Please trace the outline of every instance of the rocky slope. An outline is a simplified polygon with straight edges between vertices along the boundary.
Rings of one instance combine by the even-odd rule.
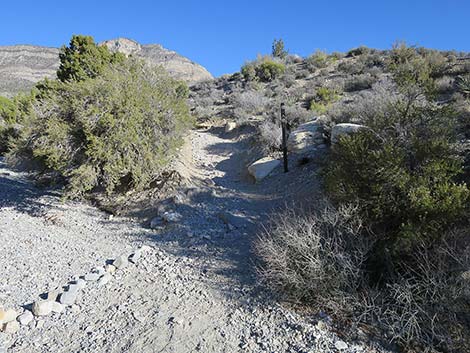
[[[0,95],[5,96],[12,96],[19,92],[28,90],[37,82],[45,78],[51,78],[55,77],[59,64],[58,54],[59,50],[55,48],[44,47],[28,45],[18,45],[14,46],[0,46]]]
[[[27,45],[17,45],[13,46],[0,46],[0,95],[9,97],[13,96],[19,92],[28,90],[37,82],[45,78],[54,78],[59,65],[59,50],[55,48]],[[121,38],[102,42],[111,49],[140,57],[152,64],[161,65],[170,72],[171,75],[179,79],[185,80],[189,83],[211,79],[212,75],[203,67],[180,55],[175,52],[164,48],[160,45],[143,45],[131,40]]]
[[[109,50],[118,51],[130,55],[140,57],[152,64],[161,65],[174,77],[190,82],[195,82],[209,80],[213,78],[212,76],[205,68],[198,64],[193,62],[187,58],[182,56],[175,52],[164,48],[160,45],[156,44],[142,45],[132,40],[124,38],[119,38],[100,43],[106,45],[111,49]]]

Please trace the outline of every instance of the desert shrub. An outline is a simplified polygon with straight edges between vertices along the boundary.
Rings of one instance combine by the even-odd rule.
[[[10,137],[13,133],[13,125],[15,121],[15,106],[13,102],[7,98],[0,96],[0,155],[6,152],[8,148]]]
[[[367,267],[370,254],[376,245],[376,239],[362,220],[358,206],[345,205],[335,208],[327,203],[313,212],[305,210],[301,211],[287,210],[275,215],[259,236],[255,244],[255,250],[260,259],[259,274],[263,283],[287,300],[311,305],[315,310],[327,312],[342,329],[343,334],[354,333],[355,328],[366,326],[369,332],[396,344],[404,351],[435,352],[466,352],[470,347],[470,328],[468,324],[470,305],[470,249],[467,230],[450,232],[432,245],[421,243],[416,246],[412,259],[399,262],[402,271],[380,288],[371,284]]]
[[[369,74],[362,74],[360,75],[355,75],[349,79],[345,81],[344,88],[345,91],[350,92],[358,91],[368,89],[370,89],[372,86],[377,80],[378,79]]]
[[[369,54],[371,51],[372,50],[365,46],[360,46],[360,47],[349,50],[346,54],[346,57],[354,57]]]
[[[320,50],[317,50],[317,51],[308,57],[307,57],[305,61],[308,69],[312,72],[319,68],[323,68],[327,67],[329,61],[329,57],[328,54]]]
[[[182,134],[191,124],[185,97],[181,97],[181,83],[171,78],[160,68],[151,68],[137,60],[131,60],[105,68],[100,76],[82,81],[72,81],[61,83],[42,98],[34,102],[34,113],[26,123],[23,133],[14,150],[10,152],[9,158],[11,162],[27,159],[40,162],[45,171],[54,171],[67,180],[67,195],[71,197],[82,197],[93,191],[104,191],[108,194],[131,189],[140,190],[150,185],[154,178],[158,177],[176,149],[181,143]]]
[[[62,81],[71,81],[69,80],[80,81],[90,78],[94,78],[101,74],[105,68],[111,64],[116,63],[123,62],[125,57],[122,53],[111,53],[106,46],[97,46],[91,36],[74,35],[71,40],[68,47],[64,46],[61,49],[59,54],[60,62],[60,66],[57,72],[57,77]]]
[[[337,308],[329,306],[342,302],[359,288],[365,277],[362,270],[363,264],[370,246],[366,238],[361,236],[362,223],[354,207],[342,207],[337,210],[329,206],[307,215],[290,210],[276,216],[261,234],[258,239],[255,246],[257,253],[264,265],[260,268],[261,277],[269,287],[295,301],[301,301],[319,305],[335,310]]]
[[[429,97],[433,97],[435,90],[435,82],[433,76],[433,68],[427,60],[417,52],[416,48],[412,47],[408,47],[405,43],[398,43],[393,46],[388,59],[388,68],[393,75],[393,77],[398,86],[404,91],[414,91],[418,88]]]
[[[285,59],[287,57],[288,53],[288,52],[285,48],[284,41],[281,39],[277,40],[276,38],[273,42],[272,47],[272,56],[275,58]]]
[[[254,116],[263,113],[266,107],[269,102],[268,98],[264,96],[262,92],[251,90],[240,93],[233,93],[230,100],[235,110],[237,117],[242,119],[247,116]]]
[[[255,80],[259,80],[263,82],[269,82],[277,78],[282,75],[285,71],[285,65],[279,62],[268,56],[258,58],[256,62],[249,62],[242,67],[241,72],[246,81]]]
[[[464,95],[468,97],[470,97],[470,74],[466,74],[468,75],[459,76],[456,81],[457,87],[460,92]]]
[[[258,140],[259,146],[261,146],[264,151],[268,152],[279,151],[282,141],[282,133],[281,129],[279,125],[269,120],[264,120],[261,124],[257,126],[258,134]]]
[[[314,111],[321,114],[325,113],[331,104],[339,99],[339,95],[337,91],[324,86],[317,89],[315,94],[310,103],[310,110]]]
[[[349,137],[345,137],[333,148],[325,179],[326,190],[335,202],[343,203],[358,200],[362,212],[362,216],[375,231],[380,240],[376,253],[379,263],[375,264],[375,269],[387,272],[379,275],[390,275],[395,260],[412,250],[415,244],[420,241],[433,242],[450,224],[463,218],[469,196],[469,190],[466,185],[457,182],[457,178],[462,171],[462,164],[454,147],[455,137],[455,119],[448,107],[438,106],[418,100],[409,100],[407,96],[398,94],[385,101],[384,110],[376,115],[371,112],[361,117],[361,122],[366,124],[370,129]]]
[[[6,153],[19,136],[21,131],[23,122],[31,113],[32,107],[32,103],[38,90],[34,90],[29,94],[22,93],[16,96],[11,100],[0,96],[0,154]]]
[[[364,63],[354,59],[349,59],[341,62],[340,62],[338,66],[338,70],[348,74],[362,74],[365,68]]]

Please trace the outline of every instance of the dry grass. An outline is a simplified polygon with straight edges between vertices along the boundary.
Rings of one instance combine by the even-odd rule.
[[[256,251],[264,263],[258,272],[265,284],[289,301],[308,304],[316,310],[323,310],[333,317],[337,323],[347,323],[350,328],[367,326],[370,332],[398,346],[404,352],[470,352],[470,251],[468,231],[449,233],[445,241],[439,242],[430,247],[423,244],[417,247],[412,259],[403,259],[397,276],[379,286],[371,283],[364,265],[374,243],[370,234],[357,215],[356,208],[352,206],[335,209],[327,204],[321,211],[307,214],[290,209],[275,217],[259,237],[256,244]]]

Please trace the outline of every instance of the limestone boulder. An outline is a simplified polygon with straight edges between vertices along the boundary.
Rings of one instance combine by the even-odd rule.
[[[331,143],[333,144],[337,143],[342,136],[349,135],[356,133],[362,130],[367,129],[367,127],[363,125],[350,123],[343,123],[333,126],[333,127],[331,131]]]
[[[258,182],[262,180],[266,177],[277,167],[282,163],[278,160],[270,157],[265,157],[255,162],[248,167],[248,171],[255,179]]]
[[[299,154],[304,154],[309,153],[316,150],[317,146],[324,143],[324,125],[321,119],[317,118],[313,120],[308,122],[301,125],[295,130],[290,133],[287,143],[287,147],[289,152]]]

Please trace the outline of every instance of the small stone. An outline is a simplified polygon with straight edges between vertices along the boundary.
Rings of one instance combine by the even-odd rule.
[[[99,287],[106,285],[112,278],[111,274],[107,273],[108,274],[104,274],[98,281],[98,286],[101,286]]]
[[[82,285],[76,284],[70,284],[68,287],[67,292],[71,293],[78,294],[78,292],[82,289],[81,286]]]
[[[340,350],[344,350],[348,348],[348,345],[343,341],[341,340],[339,340],[335,342],[335,345],[336,349]]]
[[[66,305],[73,305],[77,298],[77,292],[75,291],[68,291],[63,293],[62,293],[60,297],[60,303]]]
[[[105,267],[105,269],[106,273],[113,274],[115,273],[116,269],[116,267],[115,266],[111,264],[107,264]]]
[[[11,321],[3,325],[3,332],[12,334],[17,332],[20,328],[20,326],[19,322],[15,321]]]
[[[101,276],[105,274],[106,272],[105,268],[101,266],[97,268],[92,271],[93,272],[99,274]]]
[[[151,247],[147,245],[144,245],[139,249],[143,252],[148,252],[152,250],[152,248]]]
[[[100,274],[96,273],[89,273],[84,276],[85,281],[96,281],[100,278]]]
[[[227,133],[231,132],[237,128],[237,126],[236,122],[228,121],[230,122],[226,122],[225,127],[225,132]]]
[[[46,298],[47,301],[56,301],[61,291],[58,288],[47,293]]]
[[[166,211],[168,212],[164,212],[161,216],[164,221],[168,223],[174,223],[180,221],[180,220],[182,217],[179,213],[170,211]]]
[[[44,325],[44,320],[38,320],[36,323],[36,327],[37,329],[41,329]]]
[[[30,324],[31,322],[34,318],[33,314],[29,311],[25,311],[24,313],[20,315],[17,319],[21,325],[25,326]]]
[[[81,309],[79,308],[81,307],[75,304],[73,304],[72,306],[71,304],[71,309],[72,313],[76,313],[75,314],[79,313]]]
[[[12,309],[9,309],[5,311],[2,309],[0,309],[0,324],[3,324],[11,322],[15,320],[17,320],[16,319],[18,315],[16,311]]]
[[[56,313],[60,313],[63,312],[64,308],[64,307],[65,306],[60,303],[56,301],[55,301],[53,302],[52,303],[52,311]]]
[[[140,258],[142,254],[142,253],[141,249],[139,249],[134,252],[134,253],[130,255],[129,259],[132,263],[136,264],[136,263]]]
[[[79,279],[75,281],[75,285],[78,289],[82,289],[86,287],[86,281],[82,279]]]
[[[122,269],[128,266],[128,258],[126,255],[122,255],[118,257],[113,261],[113,265],[118,269]]]
[[[159,229],[163,227],[163,221],[160,217],[156,217],[152,219],[150,223],[150,228],[153,229]]]
[[[35,316],[46,316],[50,314],[52,310],[52,302],[50,301],[37,301],[33,304],[32,309],[32,311]]]

